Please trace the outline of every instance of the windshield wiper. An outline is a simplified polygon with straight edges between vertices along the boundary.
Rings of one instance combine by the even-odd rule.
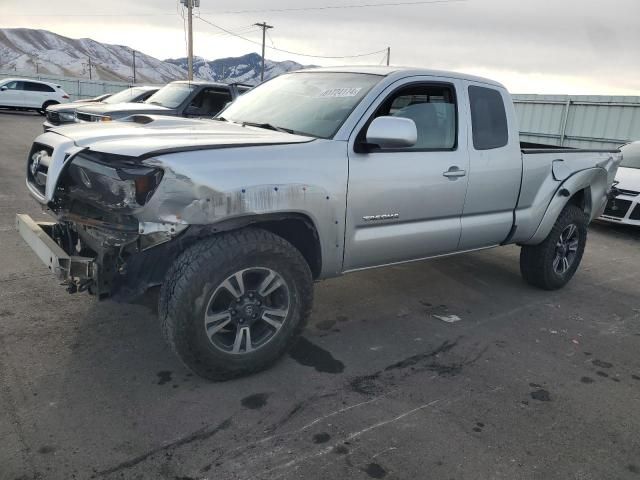
[[[268,123],[246,122],[242,122],[242,127],[251,126],[266,129],[277,131],[285,133],[294,134],[294,130],[275,126]]]
[[[223,117],[213,117],[210,119],[217,121],[229,122],[230,121]]]

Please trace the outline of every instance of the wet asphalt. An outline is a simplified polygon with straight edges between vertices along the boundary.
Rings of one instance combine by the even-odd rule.
[[[357,273],[317,284],[313,317],[301,340],[283,360],[266,372],[226,383],[210,383],[187,372],[161,340],[153,295],[133,306],[99,301],[84,294],[68,295],[14,231],[14,215],[20,211],[47,220],[24,188],[25,158],[33,138],[41,131],[42,118],[35,114],[0,112],[0,479],[372,479],[640,479],[640,230],[599,224],[591,226],[585,259],[574,280],[563,291],[545,292],[527,286],[519,276],[517,246]],[[461,319],[453,323],[442,321],[452,315]]]

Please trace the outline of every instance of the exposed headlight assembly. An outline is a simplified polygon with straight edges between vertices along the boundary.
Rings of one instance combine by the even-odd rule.
[[[138,164],[128,157],[112,156],[89,152],[80,154],[74,158],[68,168],[68,178],[67,187],[71,195],[80,197],[98,206],[114,209],[133,210],[146,204],[159,184],[162,178],[162,170]]]
[[[75,120],[75,113],[73,112],[59,112],[58,115],[60,120],[66,122],[74,122]]]

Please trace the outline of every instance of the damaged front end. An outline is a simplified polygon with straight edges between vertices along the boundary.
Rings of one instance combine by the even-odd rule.
[[[51,148],[35,143],[29,156],[27,172],[27,184],[31,192],[56,219],[58,223],[37,223],[25,215],[17,215],[18,229],[23,238],[71,293],[87,291],[100,297],[120,296],[126,299],[142,293],[151,286],[160,284],[171,259],[175,256],[177,246],[169,242],[186,229],[187,224],[140,222],[138,217],[162,180],[164,170],[146,165],[136,158],[82,150],[59,159]]]

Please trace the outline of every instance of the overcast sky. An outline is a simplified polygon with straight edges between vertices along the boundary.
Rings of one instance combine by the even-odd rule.
[[[200,0],[202,17],[232,31],[246,31],[254,22],[265,21],[275,26],[267,43],[286,50],[318,55],[351,55],[390,48],[392,64],[464,71],[490,77],[502,82],[514,93],[620,94],[640,95],[640,0],[471,0],[429,4],[299,11],[263,11],[269,9],[298,9],[308,7],[386,3],[410,3],[418,0],[219,0]],[[74,38],[89,37],[99,41],[127,45],[162,59],[186,55],[183,21],[177,12],[177,0],[82,0],[0,0],[0,27],[44,28]],[[223,33],[195,18],[195,55],[212,59],[258,51],[261,47]],[[385,54],[341,60],[315,59],[268,50],[267,57],[276,60],[292,59],[304,64],[379,64]],[[242,34],[255,41],[261,41],[261,33],[255,29]]]

